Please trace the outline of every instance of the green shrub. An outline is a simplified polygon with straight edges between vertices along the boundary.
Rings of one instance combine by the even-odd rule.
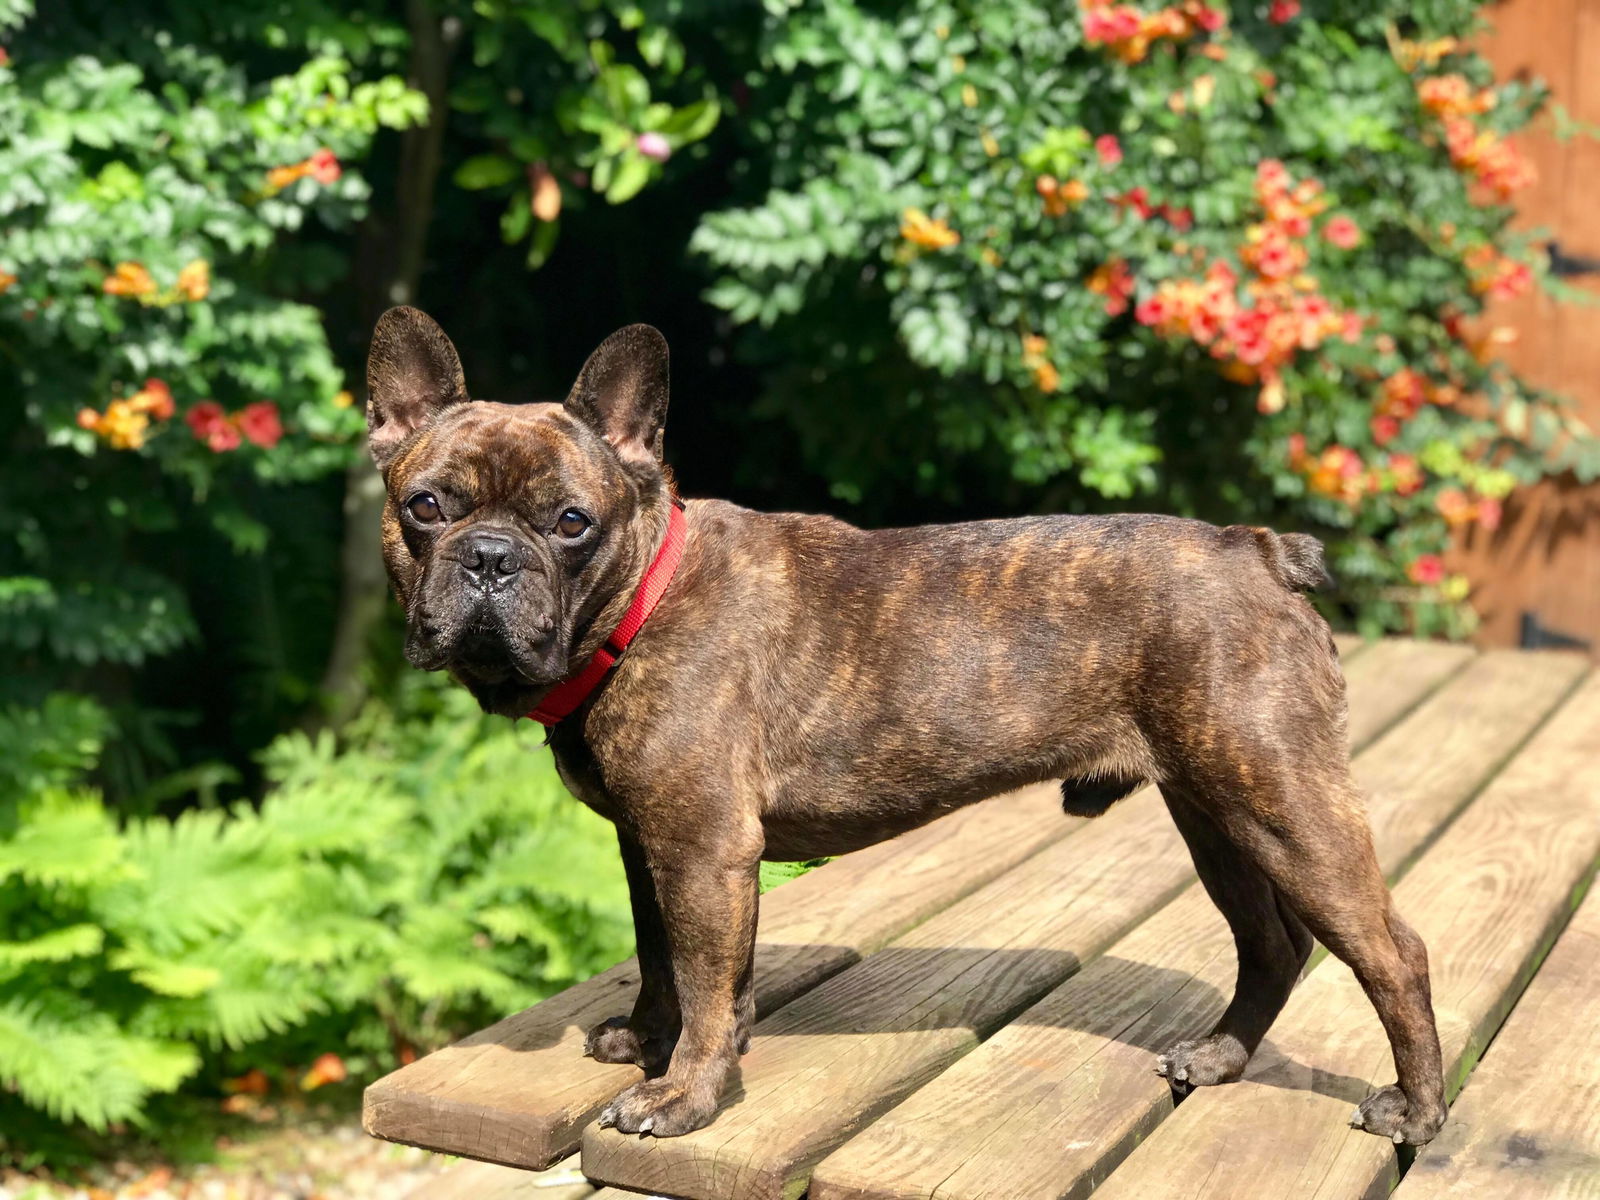
[[[706,297],[750,329],[743,345],[767,369],[764,408],[793,425],[806,459],[852,504],[900,485],[949,503],[1010,474],[1016,504],[1043,509],[1145,506],[1315,530],[1328,538],[1340,599],[1370,628],[1466,631],[1465,579],[1445,578],[1440,558],[1453,527],[1498,522],[1501,500],[1516,482],[1571,467],[1585,480],[1600,474],[1600,444],[1568,410],[1483,356],[1495,334],[1477,318],[1487,297],[1553,284],[1533,236],[1510,231],[1508,199],[1529,173],[1504,136],[1524,127],[1547,99],[1539,83],[1491,84],[1490,66],[1464,43],[1480,7],[1468,0],[1205,3],[1065,3],[916,0],[869,6],[840,1],[809,6],[770,5],[738,127],[756,167],[743,174],[751,203],[705,216],[692,244],[717,275]]]
[[[279,1077],[323,1051],[337,1052],[358,1075],[389,1068],[411,1048],[426,1050],[606,967],[630,952],[631,921],[611,827],[565,795],[535,728],[488,721],[467,697],[418,677],[401,716],[374,706],[359,719],[346,749],[297,734],[279,739],[265,755],[272,786],[258,809],[244,804],[117,822],[96,794],[75,782],[94,759],[106,720],[90,701],[53,696],[44,722],[17,710],[0,716],[0,741],[23,750],[7,764],[9,793],[0,804],[0,1035],[0,1153],[21,1156],[50,1123],[103,1130],[115,1122],[139,1122],[151,1097],[190,1081],[215,1095],[219,1078],[258,1066]]]
[[[183,760],[170,735],[200,719],[194,693],[206,687],[233,707],[205,741],[226,741],[229,723],[250,727],[244,745],[259,746],[307,702],[304,680],[320,671],[327,624],[276,621],[276,589],[319,597],[337,588],[337,497],[325,502],[305,485],[341,472],[354,457],[361,421],[312,298],[337,283],[343,257],[316,241],[364,216],[370,188],[358,169],[380,128],[407,128],[425,115],[426,103],[393,72],[360,79],[352,54],[308,38],[300,55],[266,52],[268,17],[213,22],[192,5],[184,16],[154,4],[0,0],[0,215],[0,343],[10,392],[0,418],[11,467],[0,478],[0,503],[27,515],[0,535],[0,650],[15,667],[0,684],[0,703],[36,704],[57,688],[97,695],[121,732],[101,767],[101,782],[124,802]],[[139,673],[227,621],[242,627],[228,655],[210,654],[201,684]],[[317,545],[292,573],[265,553],[280,532],[280,554]]]

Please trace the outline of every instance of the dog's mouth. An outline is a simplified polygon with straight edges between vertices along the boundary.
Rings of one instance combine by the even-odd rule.
[[[494,632],[480,628],[467,630],[453,645],[448,655],[448,666],[455,673],[486,684],[500,684],[522,674],[504,637]],[[534,680],[524,679],[525,684]]]
[[[544,693],[561,681],[566,673],[566,639],[549,619],[533,621],[527,633],[507,629],[494,613],[479,612],[460,622],[439,621],[426,611],[417,613],[407,638],[406,656],[413,666],[425,670],[446,670],[473,694],[485,711],[506,716],[524,716]]]

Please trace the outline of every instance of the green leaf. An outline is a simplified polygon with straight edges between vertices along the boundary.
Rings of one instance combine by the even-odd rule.
[[[110,963],[114,969],[128,971],[134,981],[151,990],[168,996],[181,997],[194,997],[211,990],[222,980],[222,973],[214,968],[166,961],[141,951],[119,950],[111,956]]]
[[[620,159],[605,191],[605,200],[614,205],[623,203],[635,196],[648,182],[651,174],[652,163],[637,151],[627,151]]]
[[[484,154],[472,157],[463,162],[455,171],[453,177],[455,184],[467,190],[482,190],[506,185],[518,178],[520,171],[518,163],[506,155],[494,154]]]
[[[668,136],[678,145],[686,145],[703,139],[715,129],[721,114],[720,104],[712,97],[677,109],[657,127],[658,131]]]
[[[14,834],[0,842],[0,880],[14,874],[37,884],[80,884],[104,880],[116,874],[125,856],[111,818],[97,797],[51,789],[21,810],[19,825]]]
[[[0,942],[0,968],[14,968],[36,962],[56,962],[94,954],[101,949],[104,939],[104,932],[97,925],[82,923],[64,927],[25,941]]]

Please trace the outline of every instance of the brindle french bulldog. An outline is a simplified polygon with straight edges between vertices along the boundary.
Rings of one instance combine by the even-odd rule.
[[[1285,1001],[1317,938],[1354,969],[1388,1032],[1400,1081],[1366,1098],[1352,1122],[1400,1143],[1427,1143],[1446,1116],[1425,946],[1395,912],[1348,769],[1345,687],[1328,627],[1301,593],[1323,580],[1320,543],[1307,536],[1155,516],[1043,517],[867,532],[825,516],[756,513],[718,500],[688,501],[686,548],[659,605],[600,687],[551,733],[556,765],[573,793],[616,825],[632,897],[643,986],[633,1011],[592,1030],[586,1052],[605,1062],[636,1062],[652,1076],[616,1096],[599,1120],[623,1130],[671,1137],[703,1126],[750,1035],[759,862],[839,854],[894,836],[962,806],[1029,783],[1060,779],[1067,812],[1095,816],[1148,780],[1157,784],[1237,942],[1237,993],[1212,1031],[1168,1048],[1160,1067],[1180,1087],[1236,1080]],[[491,713],[521,717],[588,662],[622,620],[666,536],[676,488],[662,457],[669,351],[658,331],[639,324],[614,333],[590,357],[564,404],[471,401],[454,346],[421,311],[395,307],[376,326],[368,367],[370,449],[387,482],[383,555],[408,621],[407,656],[420,669],[447,669]]]

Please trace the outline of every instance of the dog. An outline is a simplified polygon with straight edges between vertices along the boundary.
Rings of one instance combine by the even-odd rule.
[[[669,348],[656,329],[638,324],[613,333],[588,359],[565,402],[510,405],[470,399],[455,347],[426,314],[400,306],[378,320],[368,361],[368,445],[387,485],[382,554],[407,620],[406,656],[417,668],[448,671],[491,713],[544,720],[561,778],[580,800],[615,824],[631,894],[642,983],[634,1009],[589,1031],[585,1052],[604,1063],[635,1062],[648,1073],[603,1109],[600,1124],[663,1138],[705,1126],[751,1031],[759,862],[844,854],[1024,784],[1060,779],[1066,812],[1094,817],[1146,782],[1156,783],[1238,945],[1237,991],[1214,1029],[1168,1048],[1160,1067],[1188,1087],[1236,1080],[1286,1000],[1317,938],[1356,972],[1390,1039],[1399,1081],[1365,1098],[1351,1123],[1400,1143],[1427,1143],[1446,1116],[1425,946],[1394,910],[1348,764],[1345,687],[1329,628],[1304,595],[1324,578],[1320,543],[1308,536],[1150,515],[1027,518],[866,532],[827,516],[758,513],[716,500],[680,502],[663,454]]]

